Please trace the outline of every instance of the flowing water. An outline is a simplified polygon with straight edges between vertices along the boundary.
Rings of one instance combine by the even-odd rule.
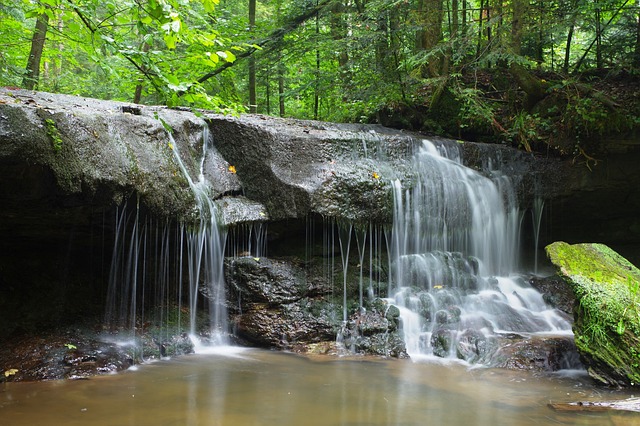
[[[0,417],[2,425],[13,426],[31,425],[150,426],[270,425],[438,425],[457,426],[484,425],[488,426],[505,425],[514,426],[559,424],[576,425],[640,425],[640,415],[629,413],[558,413],[547,406],[548,402],[563,402],[622,399],[631,395],[592,388],[584,376],[564,377],[560,376],[538,377],[526,372],[466,368],[457,364],[420,363],[407,360],[381,361],[334,359],[327,361],[315,361],[284,353],[233,348],[220,348],[218,353],[192,355],[154,362],[117,375],[97,377],[89,380],[0,384]]]
[[[418,178],[405,189],[398,180],[394,184],[394,219],[391,252],[393,276],[389,302],[400,307],[407,350],[410,355],[436,355],[440,357],[458,357],[470,362],[482,362],[496,343],[496,335],[500,333],[548,333],[571,334],[570,323],[558,312],[546,306],[541,295],[527,284],[525,279],[518,275],[520,225],[522,218],[510,179],[497,171],[487,170],[488,177],[463,165],[456,146],[437,145],[425,140],[414,156],[412,167]]]
[[[152,322],[166,328],[167,336],[158,335],[159,338],[169,337],[169,328],[188,330],[191,336],[206,335],[209,343],[223,345],[228,343],[228,323],[226,305],[226,292],[223,269],[223,261],[228,231],[218,223],[219,217],[216,206],[209,195],[209,185],[203,173],[204,162],[212,141],[208,128],[205,124],[202,136],[202,150],[196,178],[192,177],[182,160],[173,136],[168,132],[169,146],[194,195],[197,220],[193,223],[176,225],[169,222],[158,223],[146,217],[141,219],[139,203],[132,208],[125,203],[118,212],[115,219],[115,238],[106,304],[105,324],[109,330],[120,332],[119,340],[137,340],[141,325]],[[257,242],[248,249],[263,250],[265,228],[255,224],[256,236],[250,239]],[[203,311],[203,298],[207,301],[208,331],[197,330],[199,312]],[[188,318],[182,318],[183,294],[189,295],[184,304],[188,305]],[[185,292],[181,285],[186,274],[188,287]],[[244,246],[233,240],[234,247]]]

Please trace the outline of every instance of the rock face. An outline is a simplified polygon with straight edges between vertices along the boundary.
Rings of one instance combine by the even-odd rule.
[[[640,385],[640,323],[640,299],[638,299],[638,290],[640,286],[640,271],[628,261],[610,248],[601,244],[578,244],[572,245],[562,242],[557,242],[545,247],[549,257],[560,273],[568,282],[573,290],[576,300],[574,311],[574,326],[575,342],[583,362],[591,376],[600,383],[612,386]]]
[[[342,323],[342,306],[332,301],[332,285],[309,265],[301,266],[295,264],[295,259],[274,259],[243,257],[235,259],[228,259],[225,263],[225,276],[229,291],[229,308],[232,312],[231,317],[232,328],[237,337],[258,346],[285,349],[301,353],[314,352],[314,344],[334,342],[337,336],[341,347],[335,347],[336,351],[363,353],[388,357],[406,357],[406,351],[399,330],[399,310],[377,298],[366,306],[370,309],[353,314],[346,323]]]
[[[229,284],[227,306],[233,331],[243,340],[256,345],[306,351],[335,340],[340,334],[343,347],[377,355],[403,357],[406,353],[400,334],[401,324],[395,310],[376,297],[368,298],[362,311],[352,299],[347,302],[347,313],[343,312],[343,289],[355,300],[361,287],[376,288],[376,294],[384,297],[389,280],[387,259],[358,258],[358,241],[352,241],[350,258],[341,258],[339,235],[348,224],[362,240],[366,226],[369,240],[380,253],[393,216],[392,181],[410,189],[416,179],[409,160],[424,137],[373,125],[346,125],[256,116],[232,117],[60,95],[0,88],[0,313],[0,340],[79,322],[101,322],[112,277],[110,266],[115,246],[127,233],[119,232],[139,218],[150,248],[164,235],[174,236],[194,222],[198,214],[192,184],[199,179],[217,208],[221,224],[229,231],[225,276]],[[640,242],[640,231],[634,234],[638,197],[633,197],[636,161],[629,150],[619,154],[626,159],[622,169],[607,165],[606,173],[573,167],[569,162],[539,157],[506,147],[428,138],[463,156],[466,165],[489,175],[500,169],[513,180],[523,210],[531,207],[534,197],[543,197],[553,206],[548,221],[560,229],[577,217],[558,217],[557,212],[574,210],[562,200],[579,199],[585,207],[585,188],[597,191],[601,205],[614,184],[616,200],[627,198],[634,212],[624,219],[625,242]],[[459,352],[464,359],[481,359],[488,343],[470,332],[458,348],[449,347],[445,331],[434,337],[441,353]],[[179,352],[190,351],[178,332],[176,339],[150,340],[147,346],[160,353],[180,346]],[[188,300],[181,285],[188,272],[178,268],[170,283],[176,300]],[[269,256],[243,253],[241,240],[251,240],[258,245],[269,245]],[[307,248],[322,239],[333,242],[307,255]],[[163,249],[179,251],[180,238],[165,242]],[[255,236],[252,229],[268,226],[268,235]],[[349,265],[349,274],[342,277],[341,262]],[[440,314],[445,325],[454,312]],[[595,212],[589,205],[580,213]],[[137,300],[150,304],[148,295]]]

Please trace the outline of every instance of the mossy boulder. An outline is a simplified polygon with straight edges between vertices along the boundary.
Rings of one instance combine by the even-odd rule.
[[[570,285],[576,298],[574,309],[574,326],[575,342],[582,361],[592,378],[605,385],[614,386],[640,386],[640,300],[638,294],[640,283],[640,270],[623,257],[605,245],[592,243],[570,245],[564,242],[556,242],[546,247],[547,254],[559,273]]]

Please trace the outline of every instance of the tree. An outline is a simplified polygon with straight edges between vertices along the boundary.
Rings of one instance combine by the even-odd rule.
[[[22,84],[24,88],[31,90],[37,86],[39,80],[41,60],[47,33],[50,12],[51,8],[46,8],[44,13],[38,13],[31,43],[31,47]]]
[[[256,62],[255,55],[250,55],[248,62],[249,86],[249,109],[252,114],[257,112],[256,83]],[[249,0],[249,32],[253,37],[256,23],[256,0]]]

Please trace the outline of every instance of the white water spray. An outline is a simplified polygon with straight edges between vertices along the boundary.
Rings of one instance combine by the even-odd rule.
[[[211,344],[227,344],[228,326],[226,303],[226,293],[223,269],[223,261],[226,238],[226,232],[218,223],[218,212],[208,193],[208,185],[204,176],[203,167],[211,137],[206,125],[203,130],[203,144],[202,155],[199,165],[197,182],[193,180],[183,162],[172,134],[168,133],[174,155],[195,196],[200,221],[194,226],[186,227],[187,239],[187,258],[189,279],[190,315],[190,333],[193,337],[196,333],[198,303],[201,285],[206,294],[209,304],[210,336]]]
[[[404,189],[399,181],[394,182],[394,221],[391,248],[393,277],[389,298],[401,310],[405,341],[409,355],[433,354],[443,357],[459,357],[473,362],[480,361],[488,339],[500,332],[534,333],[539,332],[569,332],[570,324],[544,303],[539,293],[513,273],[517,271],[520,214],[511,184],[505,176],[497,176],[492,179],[462,165],[457,150],[439,148],[425,140],[414,156],[413,165],[418,177],[411,187]]]

